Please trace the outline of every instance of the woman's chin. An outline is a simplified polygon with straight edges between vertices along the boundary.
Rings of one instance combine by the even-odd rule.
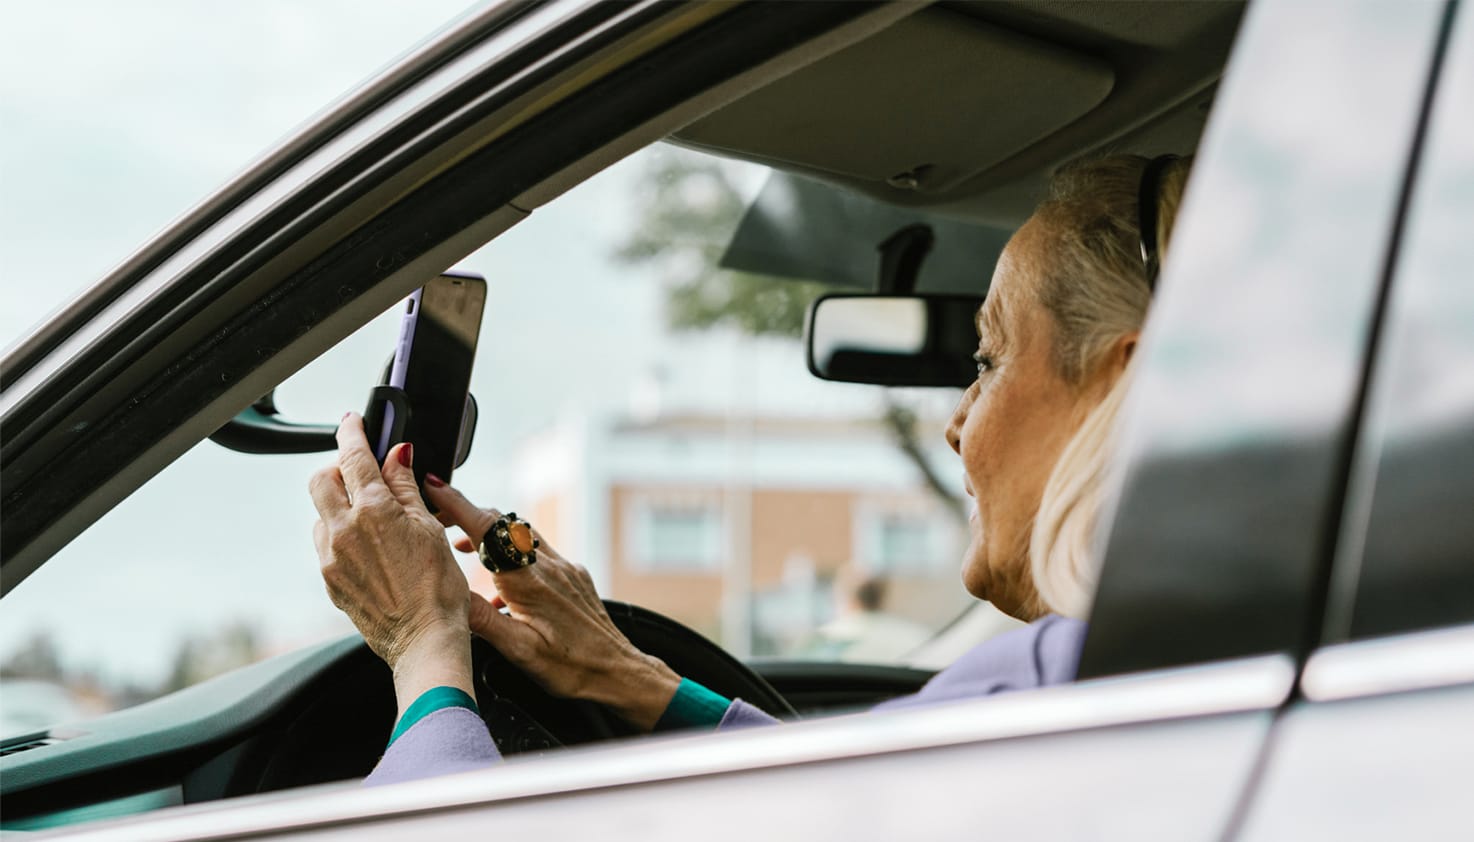
[[[975,544],[969,547],[964,559],[961,573],[964,586],[973,597],[988,602],[1000,611],[1024,622],[1030,622],[1042,615],[1043,611],[1039,609],[1037,595],[1030,582],[1011,575],[1009,570],[995,570],[989,565],[987,555]],[[1019,564],[1019,571],[1027,569],[1025,561]]]
[[[961,577],[965,588],[971,595],[978,599],[989,601],[989,570],[986,559],[981,547],[974,543],[968,547],[962,563]]]

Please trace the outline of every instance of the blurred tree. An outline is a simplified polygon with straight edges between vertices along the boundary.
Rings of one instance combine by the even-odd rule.
[[[180,639],[168,673],[159,683],[137,681],[131,678],[122,678],[64,659],[52,636],[44,630],[36,633],[0,665],[0,678],[45,680],[67,687],[95,713],[129,707],[184,688],[261,659],[265,653],[257,629],[246,621],[238,620],[203,634],[193,634]]]
[[[648,157],[647,181],[655,187],[646,195],[630,234],[615,253],[623,262],[653,266],[660,272],[667,291],[667,322],[675,330],[730,326],[752,335],[801,336],[808,306],[820,294],[832,288],[824,283],[733,271],[721,268],[718,263],[745,210],[745,203],[728,167],[718,159],[664,147]],[[896,444],[917,469],[930,491],[957,520],[966,522],[964,503],[947,487],[926,458],[918,436],[918,415],[890,390],[885,390],[882,420]]]
[[[263,654],[258,633],[252,625],[242,620],[237,620],[203,635],[190,635],[180,641],[169,674],[158,691],[158,695],[176,691],[261,659]]]
[[[751,335],[801,336],[807,305],[830,286],[825,284],[728,270],[717,265],[746,207],[730,173],[716,159],[666,150],[652,156],[648,176],[655,189],[648,195],[632,232],[615,254],[626,262],[654,265],[661,273],[667,289],[667,320],[675,329],[699,329],[722,325],[736,327]]]
[[[37,679],[63,682],[65,678],[65,671],[55,642],[49,633],[43,630],[35,633],[0,666],[0,677]]]

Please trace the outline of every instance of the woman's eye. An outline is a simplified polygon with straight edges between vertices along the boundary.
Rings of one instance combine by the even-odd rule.
[[[977,366],[977,370],[979,377],[991,371],[994,367],[994,362],[991,356],[980,353],[974,353],[973,359]]]

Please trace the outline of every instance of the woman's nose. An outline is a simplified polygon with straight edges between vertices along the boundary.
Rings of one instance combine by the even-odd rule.
[[[977,394],[978,385],[975,381],[964,393],[953,413],[945,430],[945,437],[948,444],[954,452],[960,454],[960,432],[965,421],[969,410]]]

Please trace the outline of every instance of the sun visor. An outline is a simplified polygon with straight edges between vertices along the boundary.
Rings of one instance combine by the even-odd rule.
[[[883,183],[922,194],[941,193],[1008,158],[1087,113],[1105,99],[1115,85],[1112,67],[1098,59],[942,8],[932,8],[912,15],[882,32],[743,97],[675,134],[680,142],[771,163],[864,182]]]
[[[879,271],[878,245],[896,231],[910,224],[924,223],[932,227],[936,241],[919,274],[918,291],[984,294],[995,263],[1011,231],[976,225],[888,205],[813,180],[774,171],[742,218],[721,261],[723,268],[804,280],[811,280],[868,290],[874,289]]]

